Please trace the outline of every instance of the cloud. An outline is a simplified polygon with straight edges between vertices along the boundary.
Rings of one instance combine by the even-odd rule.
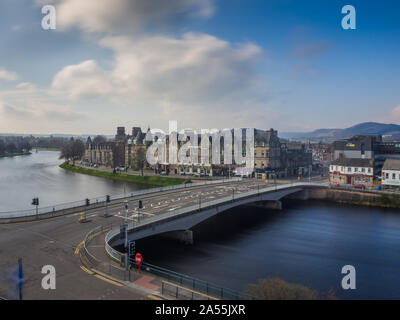
[[[60,0],[56,2],[57,14],[57,28],[64,30],[71,28],[78,28],[86,32],[104,32],[111,33],[120,32],[126,30],[133,32],[148,26],[152,27],[156,24],[178,19],[183,16],[197,16],[203,18],[208,18],[215,12],[214,0],[115,0],[111,1],[107,0]]]
[[[179,37],[157,36],[133,39],[129,37],[106,37],[100,40],[101,45],[114,51],[115,57],[112,69],[104,70],[92,59],[76,65],[67,66],[55,75],[51,88],[65,92],[71,99],[107,98],[111,102],[139,111],[142,105],[152,105],[159,116],[164,116],[166,122],[171,112],[197,119],[200,114],[205,114],[207,118],[213,113],[225,118],[234,111],[252,107],[257,108],[266,102],[267,96],[263,81],[256,73],[257,66],[264,58],[264,50],[252,43],[247,43],[235,45],[207,34],[186,33]]]
[[[94,98],[111,93],[112,89],[112,86],[108,78],[107,72],[101,69],[94,60],[88,60],[76,65],[65,66],[61,71],[56,74],[52,82],[52,88],[66,91],[72,99],[87,99]]]
[[[0,80],[11,81],[13,81],[17,79],[18,77],[17,73],[8,71],[4,68],[0,67]]]
[[[387,114],[380,118],[380,121],[387,123],[400,123],[400,105],[398,105],[398,106],[389,111]]]

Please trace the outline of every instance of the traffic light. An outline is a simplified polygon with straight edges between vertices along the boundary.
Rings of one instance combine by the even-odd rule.
[[[129,255],[130,258],[133,259],[136,253],[136,242],[134,241],[129,241],[128,249]]]
[[[32,201],[32,205],[34,205],[38,206],[39,204],[39,198],[33,198]]]
[[[84,200],[86,201],[86,206],[89,206],[90,204],[90,200],[88,199]]]
[[[106,202],[109,203],[110,203],[110,195],[107,195],[106,198]]]

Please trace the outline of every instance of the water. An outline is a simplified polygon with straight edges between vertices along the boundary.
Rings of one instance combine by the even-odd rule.
[[[39,151],[38,153],[32,152],[32,155],[6,158],[0,158],[0,212],[29,209],[34,208],[31,204],[32,198],[39,197],[41,207],[68,202],[82,200],[86,198],[92,198],[109,194],[120,194],[124,193],[124,186],[126,192],[149,188],[149,186],[143,184],[127,183],[91,176],[70,172],[58,167],[63,161],[58,159],[60,152],[52,151]]]
[[[259,278],[278,277],[289,282],[300,283],[324,293],[332,288],[339,299],[400,299],[400,211],[385,209],[338,205],[315,201],[285,201],[283,211],[275,211],[251,207],[240,207],[221,214],[193,228],[195,241],[193,246],[180,245],[174,240],[168,240],[157,237],[149,238],[138,242],[137,247],[143,254],[145,261],[230,288],[241,291],[250,283],[255,283]],[[356,290],[342,290],[341,285],[342,276],[341,271],[343,266],[350,264],[356,268]]]

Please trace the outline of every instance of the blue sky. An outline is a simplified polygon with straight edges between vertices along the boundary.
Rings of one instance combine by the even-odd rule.
[[[170,0],[167,5],[161,0],[47,0],[1,0],[0,8],[0,132],[37,133],[113,133],[117,125],[167,128],[169,120],[177,120],[179,127],[209,128],[240,127],[274,128],[280,131],[305,131],[321,128],[347,127],[365,121],[400,123],[399,52],[400,40],[400,5],[394,1],[371,1],[219,0]],[[55,5],[57,15],[57,30],[42,30],[41,25],[41,7],[46,4]],[[356,8],[357,30],[343,30],[341,26],[341,8],[348,3]]]

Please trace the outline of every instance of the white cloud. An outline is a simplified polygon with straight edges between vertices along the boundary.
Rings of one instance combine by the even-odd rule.
[[[268,97],[262,79],[258,77],[255,71],[264,56],[263,49],[251,43],[236,45],[206,34],[185,33],[182,37],[177,38],[164,36],[157,36],[141,38],[119,37],[106,37],[99,41],[101,45],[116,52],[112,70],[104,70],[93,60],[85,61],[77,65],[67,66],[57,73],[53,79],[52,88],[63,91],[73,99],[81,99],[107,97],[110,102],[128,107],[142,114],[141,105],[151,105],[157,112],[157,116],[166,122],[172,113],[177,114],[186,121],[199,120],[202,116],[204,121],[213,115],[227,118],[226,125],[234,112],[244,112],[249,109],[248,119],[254,120],[264,118],[260,113]],[[249,116],[252,112],[258,116]]]
[[[4,68],[0,67],[0,80],[11,81],[13,81],[17,79],[18,77],[17,73],[9,71]]]
[[[107,73],[100,68],[94,60],[88,60],[76,65],[65,66],[61,71],[56,74],[52,83],[52,88],[66,91],[72,99],[83,99],[94,98],[111,93],[112,89],[112,85],[108,79]]]
[[[122,30],[136,31],[142,27],[165,22],[175,19],[180,16],[194,15],[206,18],[211,16],[215,12],[214,4],[214,0],[114,0],[59,0],[57,3],[57,29],[64,30],[75,27],[87,32],[119,32]]]

